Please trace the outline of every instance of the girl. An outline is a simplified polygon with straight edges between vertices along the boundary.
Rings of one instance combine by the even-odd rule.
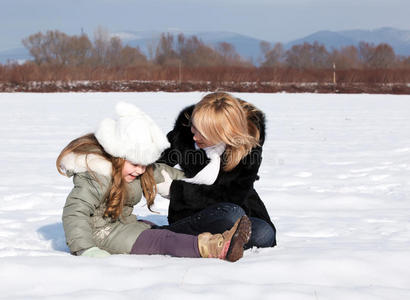
[[[160,173],[163,169],[174,179],[183,180],[183,172],[164,165],[153,164],[160,154],[169,144],[159,128],[147,115],[131,104],[119,103],[116,107],[118,120],[108,119],[103,120],[95,134],[88,134],[74,140],[63,149],[56,162],[58,171],[64,175],[73,176],[74,187],[68,197],[63,210],[63,224],[67,243],[72,254],[85,256],[102,257],[112,254],[128,253],[133,254],[165,254],[182,257],[216,257],[230,261],[235,261],[243,256],[243,245],[249,240],[251,227],[249,219],[242,217],[228,230],[220,234],[201,233],[197,235],[178,234],[165,229],[151,229],[152,225],[138,220],[132,213],[133,206],[139,202],[143,194],[147,201],[147,206],[151,210],[156,194],[156,183],[164,180]],[[195,180],[202,183],[201,173]]]
[[[249,243],[244,247],[272,247],[276,245],[276,230],[263,203],[254,188],[254,182],[259,179],[258,172],[262,158],[262,148],[265,138],[265,118],[263,113],[251,104],[226,93],[219,92],[206,95],[198,104],[187,107],[179,114],[173,130],[167,134],[171,147],[164,151],[158,161],[172,166],[179,164],[187,177],[193,177],[205,166],[213,163],[213,159],[205,154],[212,148],[222,156],[222,166],[213,185],[196,184],[176,179],[172,181],[167,177],[170,188],[159,191],[165,195],[169,194],[170,202],[168,218],[170,225],[166,227],[172,231],[181,233],[196,234],[203,231],[218,232],[228,229],[233,225],[237,218],[246,214],[252,222],[252,233]],[[226,150],[220,146],[226,144]]]

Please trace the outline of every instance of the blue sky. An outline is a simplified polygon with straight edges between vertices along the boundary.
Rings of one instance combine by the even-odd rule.
[[[101,26],[110,32],[148,30],[166,31],[172,29],[195,31],[229,31],[247,35],[273,42],[287,42],[321,30],[374,29],[382,27],[394,27],[400,29],[410,30],[410,1],[406,0],[253,0],[154,0],[147,1],[116,0],[2,0],[0,7],[0,50],[22,46],[21,40],[31,34],[41,31],[58,29],[70,34],[79,34],[82,29],[91,36],[97,27]]]

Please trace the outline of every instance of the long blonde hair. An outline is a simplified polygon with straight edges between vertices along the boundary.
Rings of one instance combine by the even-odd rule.
[[[201,101],[196,104],[192,114],[191,120],[205,139],[213,144],[223,142],[227,145],[224,158],[224,170],[229,171],[236,167],[244,156],[250,153],[251,149],[259,145],[260,132],[253,120],[257,119],[259,110],[249,103],[245,101],[238,99],[227,93],[221,92],[217,92],[206,95]]]
[[[122,212],[127,196],[127,185],[122,176],[122,171],[125,161],[123,158],[114,157],[107,153],[99,143],[94,134],[90,133],[73,140],[61,151],[56,161],[56,166],[59,173],[66,176],[65,171],[61,165],[61,161],[65,155],[72,153],[89,155],[92,154],[97,155],[109,161],[112,165],[111,182],[111,186],[106,196],[107,206],[103,217],[109,217],[115,220],[119,217]],[[141,185],[145,199],[146,197],[148,209],[152,211],[151,206],[153,205],[156,194],[156,185],[153,173],[153,165],[149,165],[144,173],[140,177]],[[91,170],[87,164],[87,170],[96,178],[95,173]],[[87,156],[85,160],[87,162]]]

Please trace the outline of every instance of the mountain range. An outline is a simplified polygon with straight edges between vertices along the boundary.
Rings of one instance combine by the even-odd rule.
[[[360,41],[363,41],[375,44],[387,43],[394,48],[395,53],[399,55],[410,56],[410,30],[401,30],[388,27],[386,27],[373,30],[351,30],[334,32],[330,31],[319,31],[300,39],[295,40],[287,44],[286,47],[290,48],[291,46],[305,42],[312,43],[317,40],[320,44],[324,44],[328,50],[334,48],[340,48],[341,46],[358,45]]]
[[[410,30],[402,30],[388,27],[385,27],[373,30],[357,30],[335,31],[319,31],[299,39],[283,44],[286,50],[297,44],[302,44],[305,42],[312,43],[316,41],[321,44],[324,44],[328,50],[344,46],[353,45],[357,46],[361,41],[377,44],[382,43],[386,43],[390,44],[398,55],[410,56]],[[205,43],[214,46],[221,42],[226,42],[232,44],[240,55],[256,64],[261,61],[262,55],[260,49],[260,42],[263,40],[240,34],[222,31],[212,32],[170,31],[175,37],[181,32],[187,37],[195,35]],[[137,46],[148,56],[149,45],[155,46],[162,32],[158,31],[124,31],[111,34],[122,39],[123,43],[134,47]],[[4,63],[9,60],[16,61],[23,61],[31,58],[28,52],[24,47],[0,51],[0,63]]]

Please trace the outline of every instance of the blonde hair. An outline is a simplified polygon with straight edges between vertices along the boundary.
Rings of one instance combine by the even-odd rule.
[[[127,185],[122,176],[122,171],[125,161],[123,158],[114,157],[107,153],[99,143],[94,134],[90,133],[73,140],[61,151],[56,161],[56,166],[59,173],[66,176],[65,170],[61,167],[61,161],[65,155],[70,153],[83,154],[87,155],[92,154],[97,155],[109,161],[112,165],[111,182],[111,186],[106,196],[107,206],[103,217],[109,217],[115,220],[119,217],[122,212],[127,196]],[[147,205],[150,211],[157,193],[155,180],[153,174],[153,165],[149,165],[144,173],[140,177],[143,194],[147,201]],[[87,169],[94,178],[98,181],[94,173],[87,164]],[[87,157],[85,161],[87,162]]]
[[[251,104],[245,101],[238,99],[227,93],[221,92],[217,92],[206,95],[201,101],[196,104],[192,114],[191,120],[195,127],[203,136],[206,140],[213,144],[217,144],[223,141],[226,145],[226,150],[224,160],[224,170],[229,171],[236,167],[245,156],[250,153],[251,149],[259,145],[260,131],[254,122],[258,120],[258,113],[261,112]]]

